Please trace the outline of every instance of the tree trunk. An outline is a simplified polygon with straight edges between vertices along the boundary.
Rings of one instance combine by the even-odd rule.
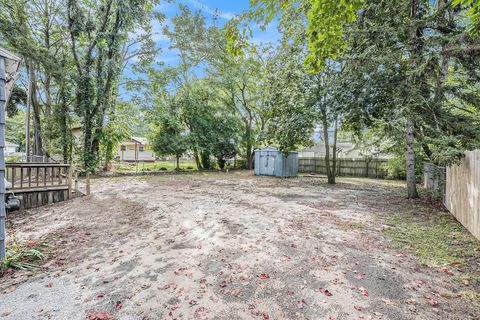
[[[43,156],[42,134],[41,125],[41,114],[40,105],[37,96],[37,92],[38,88],[36,82],[36,78],[35,69],[34,65],[32,61],[30,61],[29,68],[29,76],[32,82],[31,85],[31,99],[33,115],[34,139],[34,150],[33,154],[37,156]]]
[[[252,148],[251,146],[247,146],[246,154],[247,162],[246,160],[246,165],[248,170],[252,170],[253,168],[253,160],[252,162],[253,156]]]
[[[194,158],[196,163],[197,169],[198,170],[202,170],[203,168],[201,162],[199,158],[198,152],[195,149],[194,152]]]
[[[334,184],[336,183],[337,165],[337,147],[338,127],[338,118],[339,117],[335,116],[333,144],[332,166],[331,171],[331,177],[329,177],[329,182],[330,184]]]
[[[407,181],[407,196],[409,199],[418,198],[418,194],[416,186],[415,167],[414,135],[415,125],[414,119],[412,114],[414,111],[414,106],[410,106],[407,115],[405,148]],[[409,36],[409,65],[411,70],[415,70],[419,45],[418,41],[419,31],[417,23],[416,23],[418,7],[419,7],[418,0],[410,0],[409,11],[409,16],[411,28]],[[415,90],[418,90],[418,82],[414,73],[411,76],[407,78],[407,89],[413,90],[413,94],[416,94]]]
[[[322,117],[323,135],[325,150],[325,163],[327,175],[328,183],[331,184],[335,184],[335,175],[330,165],[330,145],[329,141],[328,124],[326,109],[321,111]]]
[[[416,185],[415,166],[415,162],[414,139],[414,121],[412,116],[408,116],[407,120],[406,131],[406,160],[407,182],[407,190],[408,198],[412,199],[414,198],[418,198],[418,194]]]
[[[176,170],[179,171],[180,169],[180,155],[177,154],[176,157]]]

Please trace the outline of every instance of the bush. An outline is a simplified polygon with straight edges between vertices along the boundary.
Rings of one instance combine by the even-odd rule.
[[[162,167],[158,170],[163,171],[167,171],[167,168],[163,167]]]
[[[189,166],[185,169],[189,170],[193,170],[195,169],[191,166]]]
[[[388,159],[387,163],[383,167],[387,174],[386,177],[388,179],[393,179],[406,180],[406,160],[405,155],[395,156],[395,157]],[[419,182],[422,178],[423,172],[423,159],[420,157],[416,157],[415,162],[415,174]]]

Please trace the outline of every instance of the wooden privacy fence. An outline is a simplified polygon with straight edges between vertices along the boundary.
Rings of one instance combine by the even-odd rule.
[[[445,206],[456,218],[460,222],[476,237],[480,240],[480,150],[467,152],[465,157],[462,161],[460,165],[451,166],[446,169]]]
[[[340,176],[376,178],[382,179],[386,177],[386,171],[384,168],[384,164],[388,161],[385,159],[367,159],[363,158],[359,159],[347,158],[339,158],[337,161],[337,175]],[[299,157],[299,172],[306,173],[327,174],[325,158],[321,157]],[[333,165],[332,160],[329,164]]]
[[[22,197],[21,205],[21,209],[27,209],[70,199],[76,193],[77,185],[77,180],[73,168],[70,164],[48,163],[6,163],[6,179],[10,184],[10,188],[6,192],[11,192]]]

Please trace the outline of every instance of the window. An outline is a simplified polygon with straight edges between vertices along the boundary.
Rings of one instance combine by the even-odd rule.
[[[139,147],[139,152],[144,152],[144,147],[142,146]]]
[[[122,145],[121,147],[121,151],[126,151],[126,146]]]

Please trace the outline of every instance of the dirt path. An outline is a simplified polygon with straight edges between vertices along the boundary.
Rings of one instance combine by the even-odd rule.
[[[328,186],[323,179],[308,177],[285,180],[263,177],[254,177],[248,173],[102,179],[95,182],[92,195],[25,214],[11,216],[10,235],[14,234],[17,241],[36,241],[46,239],[55,245],[52,258],[36,274],[16,272],[0,279],[0,317],[7,319],[95,319],[105,312],[117,319],[423,319],[478,319],[480,312],[460,297],[444,297],[440,292],[455,292],[461,290],[459,282],[435,269],[421,267],[413,256],[389,248],[382,217],[396,214],[411,204],[400,196],[403,189],[395,184],[374,185],[350,178],[335,186]]]

